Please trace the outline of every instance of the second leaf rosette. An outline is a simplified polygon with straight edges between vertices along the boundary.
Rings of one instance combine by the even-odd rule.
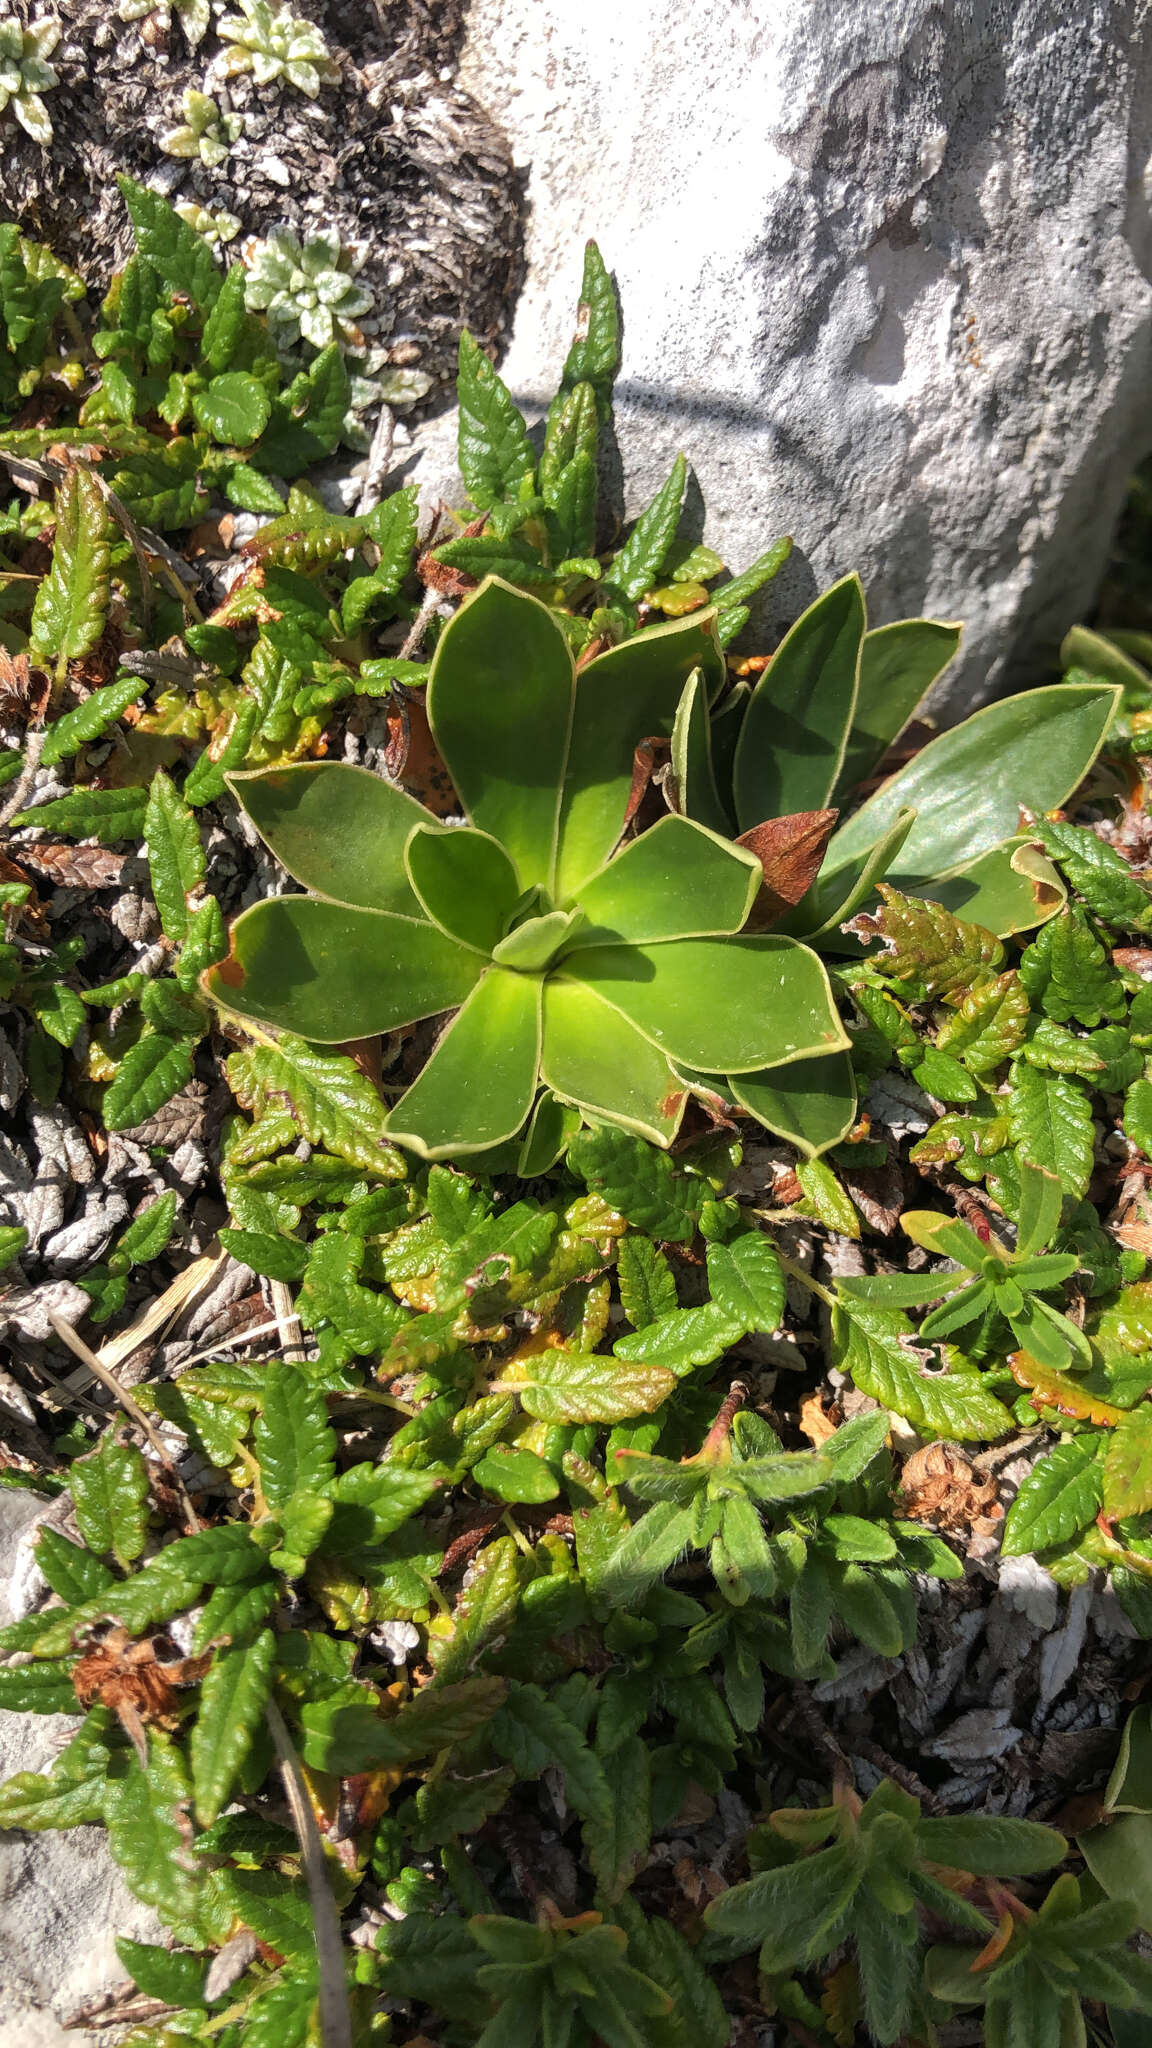
[[[331,763],[303,764],[230,777],[232,788],[272,852],[309,893],[264,900],[234,921],[229,957],[205,978],[211,995],[236,1014],[324,1045],[370,1036],[456,1009],[421,1073],[390,1114],[392,1135],[429,1158],[483,1151],[535,1126],[560,1131],[561,1106],[629,1128],[664,1146],[676,1135],[687,1096],[683,1071],[747,1077],[847,1045],[823,965],[811,949],[788,937],[744,932],[763,874],[756,856],[676,814],[625,840],[636,745],[671,733],[686,684],[697,673],[711,695],[724,675],[710,614],[682,620],[617,645],[578,671],[561,625],[538,600],[490,577],[444,628],[428,682],[428,720],[468,821],[448,826],[399,788],[361,768]]]

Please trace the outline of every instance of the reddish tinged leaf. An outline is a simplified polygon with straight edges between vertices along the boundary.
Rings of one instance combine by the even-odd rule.
[[[820,809],[768,820],[740,835],[735,843],[751,852],[760,860],[765,878],[749,922],[749,929],[763,929],[778,919],[787,910],[797,906],[815,880],[839,814],[835,809]]]
[[[1102,1424],[1115,1424],[1124,1420],[1126,1412],[1090,1393],[1069,1376],[1044,1367],[1024,1351],[1016,1351],[1009,1356],[1008,1363],[1013,1377],[1020,1385],[1032,1391],[1034,1406],[1055,1408],[1059,1412],[1074,1418]]]
[[[665,760],[670,752],[670,742],[659,737],[651,737],[638,742],[634,751],[632,782],[625,813],[624,830],[630,825],[639,811],[653,779],[658,753]]]

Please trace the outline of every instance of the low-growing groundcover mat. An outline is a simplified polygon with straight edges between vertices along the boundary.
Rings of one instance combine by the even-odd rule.
[[[308,480],[349,428],[350,385],[338,342],[285,364],[231,269],[153,194],[125,186],[139,246],[98,314],[50,253],[0,229],[0,453],[14,484],[0,527],[5,1068],[14,1132],[0,1312],[14,1338],[2,1480],[43,1496],[38,1595],[3,1636],[0,1705],[83,1717],[50,1769],[0,1786],[0,1822],[27,1831],[95,1824],[167,1939],[119,1944],[126,1984],[90,2022],[131,2017],[137,2043],[586,2044],[856,2043],[1131,2048],[1152,2025],[1152,1739],[1145,1707],[1099,1706],[1116,1768],[1093,1794],[1074,1764],[969,1787],[882,1718],[934,1615],[962,1630],[991,1532],[1011,1559],[1039,1558],[1072,1601],[1103,1578],[1138,1644],[1121,1674],[1135,1703],[1152,1628],[1152,1292],[1145,1188],[1152,1137],[1152,901],[1143,763],[1152,693],[1135,647],[1081,635],[1066,676],[911,749],[899,737],[959,638],[951,621],[869,627],[860,582],[849,574],[796,620],[771,659],[739,651],[750,600],[788,555],[781,541],[741,576],[680,534],[685,462],[624,537],[607,531],[595,474],[617,360],[616,301],[592,246],[577,336],[539,447],[483,353],[460,341],[462,506],[452,535],[419,533],[410,489],[333,514]],[[877,1717],[841,1744],[829,1704],[858,1690]],[[237,551],[233,514],[263,521]]]

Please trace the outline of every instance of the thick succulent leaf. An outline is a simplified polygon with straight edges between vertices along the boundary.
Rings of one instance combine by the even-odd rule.
[[[588,984],[626,1016],[670,1058],[702,1071],[747,1072],[847,1046],[825,971],[816,955],[795,941],[769,935],[677,940],[641,946],[600,946],[568,955],[562,973]]]
[[[666,1147],[679,1127],[687,1094],[661,1053],[621,1012],[594,990],[556,975],[545,982],[541,1068],[543,1080],[561,1100],[620,1124]]]
[[[612,939],[632,943],[739,931],[747,920],[760,885],[761,869],[757,858],[687,818],[670,814],[630,843],[579,891],[578,902],[590,924],[573,941],[578,948]]]
[[[331,1044],[380,1033],[460,1005],[488,964],[482,954],[461,947],[433,925],[418,920],[304,896],[265,900],[241,915],[231,927],[229,956],[204,977],[206,993],[237,1014],[292,1031],[314,1043]]]
[[[866,632],[863,643],[856,707],[834,801],[840,801],[871,772],[955,655],[964,629],[960,624],[915,617]]]
[[[436,830],[436,823],[422,805],[395,786],[364,769],[340,763],[319,762],[230,775],[227,782],[272,853],[302,886],[341,902],[418,918],[422,913],[407,878],[404,856],[406,842],[417,824]]]
[[[1002,938],[1030,930],[1050,919],[1067,902],[1067,888],[1055,867],[1032,841],[1020,836],[994,848],[942,878],[917,885],[919,894],[940,903],[966,921],[980,923]]]
[[[458,611],[441,636],[431,668],[426,702],[433,734],[472,822],[499,840],[514,863],[524,887],[552,882],[559,800],[564,774],[575,682],[572,656],[563,633],[546,606],[497,578],[489,577]]]
[[[516,872],[503,847],[489,835],[468,827],[445,831],[431,821],[417,826],[408,839],[404,855],[409,881],[425,914],[450,936],[487,954],[498,944],[522,892]]]
[[[822,1057],[796,1060],[785,1066],[732,1076],[729,1084],[737,1101],[772,1132],[790,1141],[807,1157],[817,1157],[843,1138],[856,1120],[857,1092],[850,1053],[840,1052]]]
[[[577,914],[573,912],[552,911],[528,920],[516,927],[494,946],[493,956],[500,964],[529,973],[541,971],[550,965],[575,924]]]
[[[494,967],[485,973],[439,1042],[416,1082],[398,1103],[389,1120],[389,1134],[429,1157],[476,1151],[509,1139],[523,1126],[535,1094],[539,1069],[542,982],[540,978]]]
[[[577,1111],[559,1101],[548,1089],[544,1089],[537,1100],[524,1135],[517,1166],[518,1175],[524,1179],[547,1172],[565,1152],[569,1142],[580,1127],[580,1117]]]
[[[1021,803],[1039,814],[1060,806],[1082,780],[1101,747],[1120,699],[1117,688],[1093,682],[1037,688],[989,706],[928,744],[906,767],[890,778],[833,837],[825,866],[829,873],[847,865],[875,843],[905,806],[917,809],[917,820],[900,856],[897,882],[942,875],[1008,839],[1016,831]]]
[[[737,817],[742,831],[779,814],[825,808],[839,777],[855,708],[865,622],[864,596],[858,576],[844,578],[816,600],[791,628],[754,691],[744,721],[734,763],[734,794]]]
[[[591,661],[578,676],[561,812],[554,894],[560,903],[569,900],[609,857],[623,830],[632,783],[635,746],[645,738],[671,735],[682,694],[691,673],[699,667],[710,695],[718,688],[726,673],[714,630],[714,614],[710,611],[644,631]]]
[[[728,815],[718,793],[713,764],[707,687],[701,673],[694,671],[684,689],[673,727],[671,756],[681,814],[725,836],[732,836],[733,820]]]

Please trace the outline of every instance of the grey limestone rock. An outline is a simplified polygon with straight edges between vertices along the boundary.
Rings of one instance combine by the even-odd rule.
[[[503,128],[528,181],[527,279],[503,373],[524,402],[543,398],[567,346],[584,237],[595,235],[619,282],[626,327],[616,423],[627,469],[629,514],[646,502],[681,446],[695,464],[712,539],[739,570],[781,531],[794,533],[797,551],[771,598],[775,619],[789,618],[834,577],[859,568],[876,622],[924,611],[968,620],[967,642],[944,695],[954,714],[1050,660],[1063,631],[1091,601],[1131,464],[1152,445],[1149,154],[1152,149],[1152,57],[1146,0],[920,0],[717,0],[592,0],[576,11],[556,0],[474,0],[459,80]]]

